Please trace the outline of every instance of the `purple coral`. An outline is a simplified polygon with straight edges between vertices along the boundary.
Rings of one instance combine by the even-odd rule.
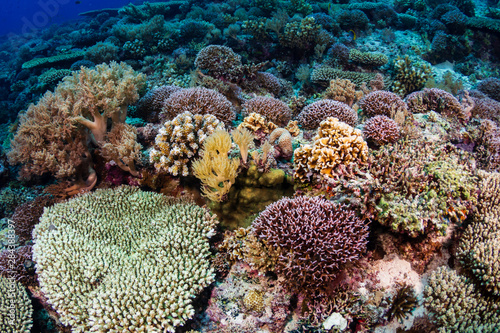
[[[323,99],[306,106],[298,116],[297,119],[302,126],[306,129],[316,129],[322,121],[329,117],[334,117],[347,124],[354,127],[358,120],[357,113],[350,107],[347,104],[329,99]]]
[[[397,123],[389,117],[381,115],[378,115],[367,120],[364,127],[363,132],[366,139],[374,142],[379,145],[387,144],[388,143],[392,143],[398,140],[400,135],[400,129]]]
[[[168,97],[173,93],[181,89],[180,87],[169,85],[165,85],[156,88],[150,91],[144,96],[139,100],[136,114],[147,121],[153,123],[158,121],[158,116],[162,109],[163,104]]]
[[[243,108],[245,115],[249,115],[252,113],[257,113],[265,117],[267,121],[270,121],[280,126],[285,126],[291,118],[291,110],[287,104],[276,98],[270,97],[257,96],[249,100],[243,104]]]
[[[404,113],[402,114],[407,114],[407,106],[405,102],[397,95],[388,91],[384,91],[378,90],[370,93],[365,96],[360,100],[359,105],[362,110],[369,116],[372,117],[378,115],[383,115],[388,117],[392,117],[399,111]]]
[[[335,279],[344,264],[357,260],[366,249],[368,232],[368,227],[355,213],[344,205],[338,205],[320,197],[298,197],[293,199],[285,198],[271,204],[262,212],[253,223],[253,230],[258,237],[270,246],[282,250],[276,265],[276,272],[285,277],[290,288],[295,290],[303,288],[315,289],[325,287]]]
[[[450,118],[458,119],[463,122],[468,122],[470,115],[462,107],[459,101],[451,94],[443,90],[436,88],[429,89],[427,88],[421,91],[414,92],[405,97],[409,110],[414,113],[425,113],[432,110]]]

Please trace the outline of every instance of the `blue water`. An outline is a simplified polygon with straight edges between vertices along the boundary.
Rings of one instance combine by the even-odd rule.
[[[42,30],[48,27],[52,24],[56,24],[72,20],[81,18],[78,14],[86,11],[104,8],[119,8],[131,2],[130,0],[108,0],[104,1],[88,0],[81,0],[77,1],[73,0],[2,0],[0,15],[0,36],[11,34],[22,34],[31,32],[34,30]]]

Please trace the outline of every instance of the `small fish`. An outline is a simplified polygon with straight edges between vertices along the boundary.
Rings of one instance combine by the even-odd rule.
[[[355,41],[356,39],[356,35],[355,31],[351,29],[351,30],[348,31],[349,37],[352,40],[350,41]]]
[[[81,4],[81,1],[75,1],[75,4]]]

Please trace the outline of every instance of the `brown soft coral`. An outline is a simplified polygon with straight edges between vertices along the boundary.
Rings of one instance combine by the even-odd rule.
[[[40,175],[47,172],[52,174],[57,178],[67,178],[74,177],[80,180],[87,178],[84,186],[88,189],[95,185],[96,177],[92,167],[92,161],[88,145],[88,133],[85,128],[90,130],[92,140],[100,149],[110,142],[109,139],[115,137],[112,133],[122,128],[126,117],[127,107],[138,99],[138,92],[144,83],[144,75],[135,73],[132,68],[124,63],[111,62],[109,65],[105,64],[99,65],[92,69],[83,68],[64,79],[56,88],[54,92],[47,92],[37,104],[30,105],[26,113],[22,115],[20,124],[11,145],[9,159],[12,164],[23,164],[20,175],[24,178],[28,178],[32,175]],[[124,159],[137,160],[137,155],[129,154],[137,150],[130,150],[125,154],[108,156],[119,161]],[[112,143],[116,145],[129,144],[119,140]],[[131,162],[127,162],[129,171],[133,171],[130,167]],[[73,189],[78,192],[79,185]]]

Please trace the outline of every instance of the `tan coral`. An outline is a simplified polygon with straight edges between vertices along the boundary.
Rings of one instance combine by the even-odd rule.
[[[301,130],[300,129],[298,125],[298,121],[296,120],[292,120],[294,121],[290,121],[285,128],[292,136],[293,137],[295,137],[299,135]]]
[[[341,164],[346,165],[352,163],[366,162],[368,155],[368,147],[362,136],[361,131],[339,121],[337,118],[329,117],[321,123],[312,145],[305,145],[295,150],[294,154],[295,168],[295,178],[302,182],[307,181],[313,173],[320,174],[329,177],[334,177],[334,168]]]
[[[292,137],[289,131],[283,128],[276,128],[270,135],[269,140],[271,144],[277,145],[282,157],[286,159],[290,158],[293,154]]]
[[[261,115],[257,113],[253,112],[246,116],[243,121],[237,128],[246,128],[253,132],[254,134],[260,131],[266,134],[268,134],[272,131],[278,127],[277,125],[272,122],[267,122],[265,118]]]
[[[351,107],[357,97],[355,86],[350,80],[337,78],[338,79],[331,80],[329,86],[325,92],[323,96],[324,98],[339,101],[345,103]]]

